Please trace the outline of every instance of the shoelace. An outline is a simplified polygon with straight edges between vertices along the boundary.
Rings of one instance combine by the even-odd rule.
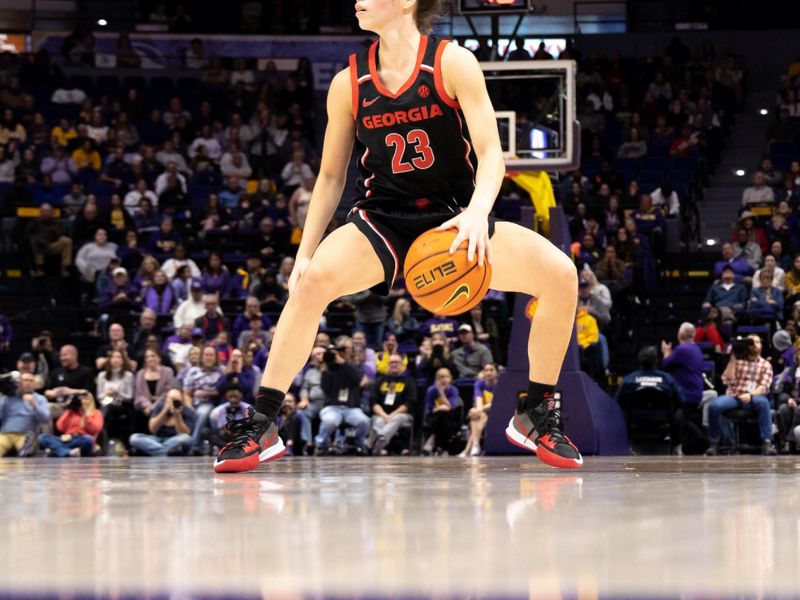
[[[229,414],[226,426],[233,438],[229,444],[240,446],[244,446],[247,442],[253,438],[252,434],[253,428],[253,418],[255,414],[255,410],[250,407],[246,416],[241,419],[234,419]]]

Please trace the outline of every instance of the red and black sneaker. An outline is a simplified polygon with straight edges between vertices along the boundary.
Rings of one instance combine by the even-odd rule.
[[[546,399],[537,407],[530,409],[525,407],[527,395],[525,394],[520,397],[517,409],[506,430],[506,437],[512,444],[535,453],[539,459],[547,465],[559,468],[577,468],[583,465],[582,456],[574,444],[560,431],[559,422],[559,413],[555,406],[555,397]]]
[[[214,471],[218,473],[241,472],[256,469],[261,462],[270,462],[283,456],[287,450],[278,434],[279,429],[275,423],[265,415],[257,412],[251,407],[246,418],[231,421],[226,424],[227,431],[233,436],[233,440],[222,448],[219,452],[214,463]]]

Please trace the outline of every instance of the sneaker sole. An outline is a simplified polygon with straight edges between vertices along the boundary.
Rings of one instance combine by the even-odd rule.
[[[533,440],[525,436],[514,427],[514,418],[513,415],[505,431],[506,437],[511,444],[531,452],[536,453],[537,449],[537,446]]]
[[[578,459],[564,457],[554,453],[542,445],[539,445],[537,449],[536,454],[540,461],[549,466],[561,469],[573,469],[580,468],[583,464],[583,460],[582,456]]]

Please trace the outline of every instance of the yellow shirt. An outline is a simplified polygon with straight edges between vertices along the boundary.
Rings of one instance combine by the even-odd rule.
[[[793,271],[789,270],[786,274],[785,279],[785,283],[786,293],[787,297],[800,293],[800,277],[796,277]]]
[[[51,133],[51,137],[56,144],[63,146],[67,146],[69,141],[77,137],[77,133],[74,129],[70,128],[66,130],[62,129],[60,126],[56,126]]]
[[[582,348],[586,348],[591,345],[599,342],[599,331],[596,319],[588,313],[587,309],[583,308],[578,311],[576,318],[577,341]]]
[[[388,365],[389,357],[388,353],[384,352],[377,353],[375,358],[376,364],[376,369],[378,374],[384,374],[388,373]],[[407,357],[403,354],[403,358],[404,372],[407,367],[408,361]]]
[[[75,163],[77,168],[80,169],[89,167],[97,171],[99,171],[101,167],[101,161],[99,153],[97,151],[93,150],[88,153],[83,150],[83,148],[77,148],[72,154],[72,158]]]

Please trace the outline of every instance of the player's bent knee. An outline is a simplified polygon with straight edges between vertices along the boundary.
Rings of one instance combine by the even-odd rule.
[[[309,303],[316,302],[323,306],[327,306],[331,302],[341,295],[337,293],[336,288],[337,287],[336,278],[333,273],[317,266],[312,262],[303,273],[299,280],[296,288],[293,293],[298,299],[304,303]]]

